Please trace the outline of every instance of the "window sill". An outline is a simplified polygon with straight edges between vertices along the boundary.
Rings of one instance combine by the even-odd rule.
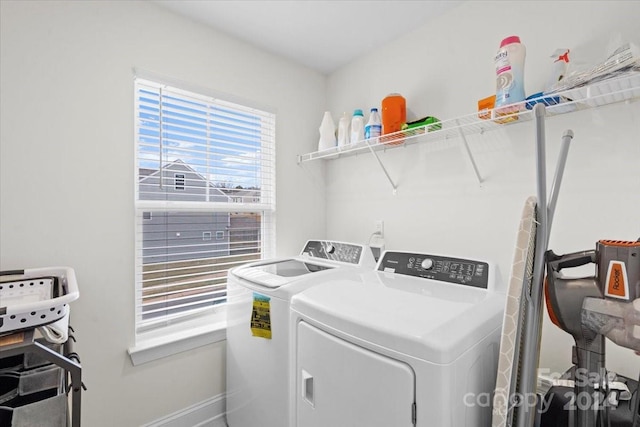
[[[136,366],[203,346],[221,341],[226,339],[226,318],[225,313],[218,313],[201,316],[192,320],[160,329],[139,334],[136,337],[136,344],[128,350],[133,365]]]

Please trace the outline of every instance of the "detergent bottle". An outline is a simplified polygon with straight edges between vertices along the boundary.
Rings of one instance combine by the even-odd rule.
[[[335,124],[332,117],[330,112],[326,111],[323,116],[323,119],[319,128],[320,136],[318,146],[318,151],[322,151],[331,149],[336,147],[336,139],[335,130],[336,132]]]
[[[397,93],[390,94],[382,100],[382,135],[398,132],[402,130],[402,126],[406,123],[406,101],[404,97]],[[393,138],[395,137],[393,136],[381,138],[381,142],[384,143],[398,144],[404,142],[404,139]]]
[[[497,117],[501,116],[510,115],[501,119],[496,119],[497,122],[503,123],[513,121],[519,119],[516,113],[520,110],[518,106],[505,107],[525,100],[524,79],[524,62],[526,54],[525,46],[521,43],[518,36],[511,36],[503,39],[495,59],[496,79],[496,88],[495,111]]]
[[[351,124],[350,140],[350,144],[354,145],[364,140],[364,120],[363,111],[360,109],[356,109],[353,114]]]
[[[371,108],[369,119],[364,129],[365,139],[370,143],[377,143],[378,139],[381,135],[382,128],[381,119],[380,115],[377,108]]]
[[[385,135],[391,133],[400,131],[402,129],[402,125],[406,123],[406,101],[403,96],[397,93],[390,94],[382,100],[382,134]]]
[[[342,149],[346,147],[350,142],[349,129],[349,125],[350,119],[347,113],[345,111],[340,119],[338,126],[338,135],[337,139],[338,149]]]

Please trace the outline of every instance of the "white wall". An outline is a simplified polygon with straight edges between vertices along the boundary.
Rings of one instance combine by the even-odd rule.
[[[531,123],[469,139],[486,182],[478,185],[457,140],[390,150],[382,156],[401,188],[395,197],[371,156],[358,156],[329,162],[295,165],[295,155],[316,149],[318,124],[327,106],[336,120],[343,111],[374,106],[389,92],[402,92],[414,117],[430,114],[445,118],[474,112],[476,100],[493,92],[493,56],[502,37],[518,33],[527,47],[526,78],[529,93],[545,81],[551,52],[557,47],[580,47],[619,28],[639,38],[636,23],[640,10],[638,2],[470,2],[428,25],[325,78],[144,2],[95,2],[1,1],[0,44],[0,269],[68,264],[76,269],[82,296],[71,308],[87,391],[83,396],[83,424],[93,426],[137,426],[224,392],[224,344],[212,345],[133,368],[125,351],[133,342],[133,67],[272,106],[277,110],[278,254],[295,254],[307,237],[326,235],[336,239],[362,241],[369,237],[375,219],[384,219],[388,247],[485,257],[499,261],[504,276],[508,275],[517,223],[525,197],[535,192]],[[576,133],[550,244],[558,253],[592,248],[597,238],[639,238],[639,112],[638,102],[556,119],[548,123],[550,170],[554,163],[560,132],[570,126]],[[545,325],[542,365],[558,371],[567,367],[570,342],[563,333]],[[609,367],[635,377],[638,364],[630,352],[609,348]]]
[[[134,157],[133,67],[273,107],[277,114],[277,202],[278,254],[296,254],[308,236],[324,236],[324,200],[316,194],[322,185],[322,165],[297,166],[296,154],[310,151],[317,145],[317,127],[325,105],[325,77],[172,14],[149,2],[1,1],[1,95],[0,269],[67,265],[75,268],[82,297],[71,306],[87,392],[83,396],[83,426],[133,426],[152,421],[224,392],[224,343],[208,346],[132,368],[126,349],[134,344],[134,223],[133,219]]]
[[[498,261],[505,283],[508,277],[520,215],[526,197],[535,193],[534,133],[531,121],[468,139],[484,180],[479,186],[458,139],[398,148],[381,153],[381,158],[400,187],[396,196],[372,156],[365,154],[326,162],[327,235],[340,240],[366,241],[374,229],[374,220],[384,219],[387,248],[451,254]],[[557,48],[567,47],[582,55],[591,48],[602,47],[614,33],[621,32],[640,44],[640,2],[584,2],[468,1],[441,18],[357,60],[328,77],[328,108],[336,118],[344,111],[377,106],[388,93],[399,92],[407,99],[410,120],[429,115],[447,119],[475,112],[477,100],[495,92],[493,58],[501,39],[512,34],[519,35],[526,48],[525,85],[528,94],[540,91],[551,70],[550,54]],[[604,238],[634,240],[640,237],[640,143],[640,105],[638,101],[551,119],[547,123],[548,175],[552,176],[563,130],[569,128],[575,132],[549,245],[559,254],[595,248],[595,241]],[[571,337],[550,324],[545,317],[540,368],[562,373],[570,364]],[[608,344],[608,368],[637,378],[640,359],[630,351]]]

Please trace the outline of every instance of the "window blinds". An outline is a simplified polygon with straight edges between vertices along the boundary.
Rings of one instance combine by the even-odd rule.
[[[136,160],[136,331],[141,331],[173,323],[177,320],[214,309],[226,300],[226,276],[230,268],[268,255],[274,243],[275,181],[275,116],[271,113],[141,79],[135,80]]]

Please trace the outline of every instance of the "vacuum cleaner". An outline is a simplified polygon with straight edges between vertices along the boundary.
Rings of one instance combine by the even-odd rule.
[[[552,250],[546,252],[547,279],[545,286],[545,297],[548,313],[554,324],[574,337],[575,343],[573,354],[574,367],[570,373],[573,383],[573,393],[570,406],[572,410],[568,415],[567,427],[613,427],[617,426],[640,427],[640,401],[637,382],[633,381],[636,390],[630,390],[605,369],[605,337],[620,346],[640,352],[640,240],[635,242],[629,241],[602,240],[596,243],[596,249],[557,256]],[[569,278],[561,274],[563,270],[582,266],[595,263],[596,273],[591,277]],[[622,400],[628,408],[616,413],[616,421],[612,422],[611,414]],[[560,419],[557,415],[548,418]]]

